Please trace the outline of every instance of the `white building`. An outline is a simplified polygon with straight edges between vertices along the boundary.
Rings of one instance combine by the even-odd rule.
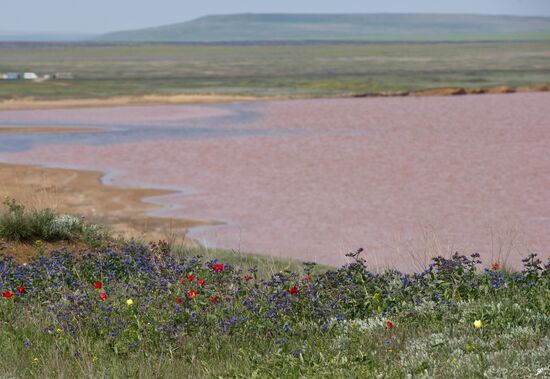
[[[34,80],[38,79],[38,75],[36,73],[30,72],[25,72],[23,75],[23,79],[30,80]]]

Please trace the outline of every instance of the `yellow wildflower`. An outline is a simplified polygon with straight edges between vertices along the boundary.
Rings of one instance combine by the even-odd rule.
[[[473,326],[477,329],[481,329],[483,325],[482,320],[475,320],[473,324]]]
[[[126,302],[128,306],[132,306],[134,303],[132,299],[128,299]]]

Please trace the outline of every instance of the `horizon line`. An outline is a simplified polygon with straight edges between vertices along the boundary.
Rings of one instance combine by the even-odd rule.
[[[431,15],[438,16],[436,15],[447,16],[451,15],[460,16],[482,16],[505,17],[530,18],[550,18],[550,14],[542,15],[524,14],[526,15],[510,14],[484,13],[470,13],[466,12],[462,13],[430,12],[358,12],[354,13],[318,12],[240,12],[236,13],[211,13],[191,18],[186,20],[153,25],[105,31],[77,31],[69,30],[65,31],[59,30],[0,30],[0,36],[4,35],[23,35],[42,34],[65,35],[84,35],[95,36],[124,31],[128,31],[154,28],[184,23],[198,20],[202,18],[214,16],[227,16],[250,15]]]

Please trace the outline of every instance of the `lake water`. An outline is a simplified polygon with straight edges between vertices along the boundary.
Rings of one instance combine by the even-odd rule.
[[[221,247],[338,265],[345,262],[344,254],[359,247],[365,248],[369,262],[376,267],[416,268],[435,253],[457,251],[468,253],[480,251],[487,262],[499,259],[517,267],[520,257],[537,250],[546,258],[550,239],[550,93],[515,94],[448,97],[324,99],[213,105],[183,105],[0,112],[0,127],[69,127],[98,128],[100,132],[0,135],[0,161],[105,171],[104,182],[115,185],[172,189],[176,194],[155,199],[163,207],[162,216],[222,221],[223,225],[191,230],[191,236],[210,247]]]

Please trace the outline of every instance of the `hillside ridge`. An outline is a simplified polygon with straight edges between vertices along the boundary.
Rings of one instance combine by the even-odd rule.
[[[530,16],[504,16],[461,14],[394,14],[388,13],[366,14],[327,14],[244,13],[224,15],[208,15],[190,21],[142,29],[114,32],[99,36],[98,41],[123,42],[191,42],[258,41],[327,40],[400,40],[404,41],[435,40],[509,40],[550,39],[550,17]]]

